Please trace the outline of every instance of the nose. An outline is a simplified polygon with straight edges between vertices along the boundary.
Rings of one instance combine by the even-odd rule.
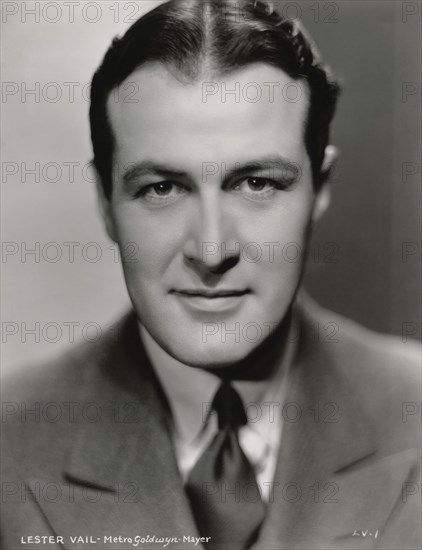
[[[224,198],[210,192],[207,196],[201,197],[189,222],[189,232],[184,249],[184,258],[194,269],[200,273],[222,274],[232,268],[238,263],[240,255],[240,244],[236,241],[234,221],[228,212],[223,209]]]

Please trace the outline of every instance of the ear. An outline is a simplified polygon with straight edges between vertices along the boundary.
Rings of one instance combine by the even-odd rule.
[[[99,210],[105,226],[107,233],[111,240],[116,241],[116,233],[114,221],[111,208],[111,201],[106,197],[104,193],[104,189],[101,178],[97,171],[95,167],[92,162],[95,173],[96,186],[98,203]]]
[[[328,145],[325,149],[324,156],[321,168],[321,180],[320,188],[315,198],[315,201],[313,213],[313,220],[314,222],[318,221],[329,207],[331,199],[331,190],[329,184],[330,177],[334,170],[339,154],[338,149],[332,145]]]

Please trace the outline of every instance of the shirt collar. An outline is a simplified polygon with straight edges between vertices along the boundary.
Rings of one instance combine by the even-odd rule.
[[[191,443],[200,434],[207,422],[212,400],[221,382],[219,377],[202,369],[188,366],[180,362],[171,356],[160,347],[140,322],[139,327],[141,338],[152,365],[167,396],[173,416],[174,428],[181,439],[187,443]],[[262,403],[279,403],[281,408],[285,397],[288,376],[296,349],[295,340],[292,336],[292,321],[286,347],[279,366],[270,378],[261,382],[251,381],[234,381],[233,386],[239,393],[246,408],[249,419],[254,416],[253,406],[249,409],[248,404],[258,405]],[[265,439],[268,431],[268,409],[263,418],[250,423],[251,427],[259,431]]]

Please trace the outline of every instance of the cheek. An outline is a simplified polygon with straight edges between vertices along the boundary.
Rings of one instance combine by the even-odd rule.
[[[255,216],[246,216],[242,224],[241,236],[244,243],[255,243],[262,251],[275,250],[281,250],[290,247],[296,247],[303,248],[306,244],[308,228],[311,219],[313,202],[313,195],[310,193],[305,193],[301,192],[296,195],[286,196],[286,200],[267,211],[263,214]],[[268,258],[268,251],[266,255]]]
[[[308,229],[312,213],[313,197],[312,193],[298,193],[296,197],[292,195],[281,205],[268,212],[263,216],[253,219],[249,218],[249,224],[245,224],[242,239],[244,243],[251,243],[243,246],[243,259],[254,274],[254,279],[260,294],[264,299],[268,311],[277,310],[295,290],[301,274],[306,251],[308,236]],[[259,254],[259,261],[255,260]]]
[[[134,204],[120,204],[114,210],[114,217],[117,237],[126,276],[131,278],[137,276],[137,284],[150,284],[158,281],[158,277],[165,271],[180,247],[179,238],[181,228],[177,220],[166,220],[159,216],[148,216],[148,214],[139,212],[139,208]]]

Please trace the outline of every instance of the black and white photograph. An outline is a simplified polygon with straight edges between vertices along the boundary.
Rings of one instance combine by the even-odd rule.
[[[396,550],[422,549],[421,501],[422,327],[421,1],[390,0],[55,0],[2,0],[1,7],[1,480],[0,550]]]

